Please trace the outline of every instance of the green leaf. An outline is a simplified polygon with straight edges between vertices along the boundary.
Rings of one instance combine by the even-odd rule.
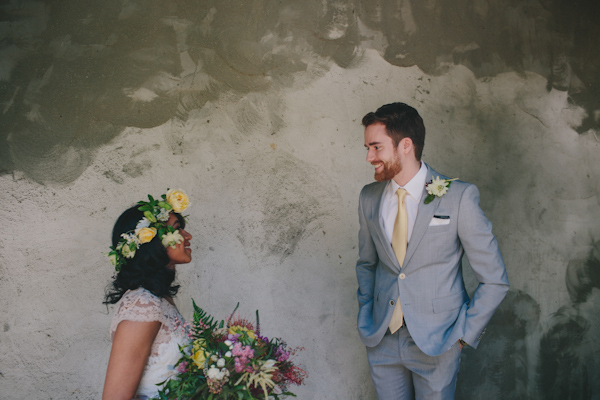
[[[197,321],[200,321],[209,327],[209,330],[213,330],[216,329],[218,322],[214,322],[214,318],[211,316],[205,311],[199,307],[197,305],[193,299],[192,299],[194,311],[194,323],[196,324]]]
[[[158,206],[163,208],[167,210],[171,210],[172,208],[172,206],[168,203],[165,201],[159,201],[158,204]]]
[[[429,194],[424,201],[424,204],[428,204],[432,202],[434,200],[435,196],[433,194]]]
[[[145,217],[150,221],[154,223],[157,222],[157,221],[154,215],[149,211],[145,211],[144,214]]]
[[[143,212],[148,211],[150,211],[154,208],[151,206],[144,202],[140,202],[140,203],[145,204],[140,207],[138,207],[138,210]]]

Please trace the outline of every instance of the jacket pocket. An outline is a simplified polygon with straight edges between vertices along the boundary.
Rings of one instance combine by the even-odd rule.
[[[426,230],[425,234],[433,234],[438,233],[445,232],[449,230],[451,226],[449,222],[448,224],[440,225],[429,225]]]
[[[447,296],[437,298],[433,300],[433,309],[434,313],[440,313],[457,309],[459,308],[469,300],[468,296],[464,290],[463,291]]]

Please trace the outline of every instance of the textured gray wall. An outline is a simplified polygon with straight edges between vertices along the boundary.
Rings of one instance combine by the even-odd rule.
[[[539,0],[356,0],[302,1],[14,0],[0,4],[0,226],[0,398],[5,399],[96,399],[100,394],[110,347],[108,330],[111,314],[100,302],[113,271],[105,258],[112,225],[119,213],[148,193],[161,194],[168,186],[185,188],[194,200],[189,219],[195,261],[178,269],[181,290],[176,302],[185,317],[190,317],[192,297],[210,312],[225,317],[238,302],[249,317],[259,307],[264,331],[307,349],[297,359],[312,376],[297,392],[301,399],[374,399],[365,353],[356,333],[355,274],[358,192],[372,177],[372,169],[365,161],[360,117],[384,103],[401,100],[418,108],[428,128],[424,159],[441,172],[479,185],[483,208],[494,224],[511,280],[511,291],[490,325],[479,349],[464,351],[457,397],[461,399],[575,399],[600,397],[600,316],[600,206],[598,192],[600,173],[600,3],[593,1]]]

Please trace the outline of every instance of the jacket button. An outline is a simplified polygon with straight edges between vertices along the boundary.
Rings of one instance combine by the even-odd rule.
[[[389,304],[392,306],[396,305],[395,304],[395,301],[394,300],[390,300]]]
[[[404,279],[406,278],[406,275],[403,273],[402,272],[399,276],[399,278],[403,280]]]

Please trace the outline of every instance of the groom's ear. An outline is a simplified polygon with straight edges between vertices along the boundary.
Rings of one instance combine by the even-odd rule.
[[[411,151],[414,152],[414,145],[412,139],[406,137],[402,139],[401,139],[398,146],[398,151],[399,151],[405,155],[410,153]]]

